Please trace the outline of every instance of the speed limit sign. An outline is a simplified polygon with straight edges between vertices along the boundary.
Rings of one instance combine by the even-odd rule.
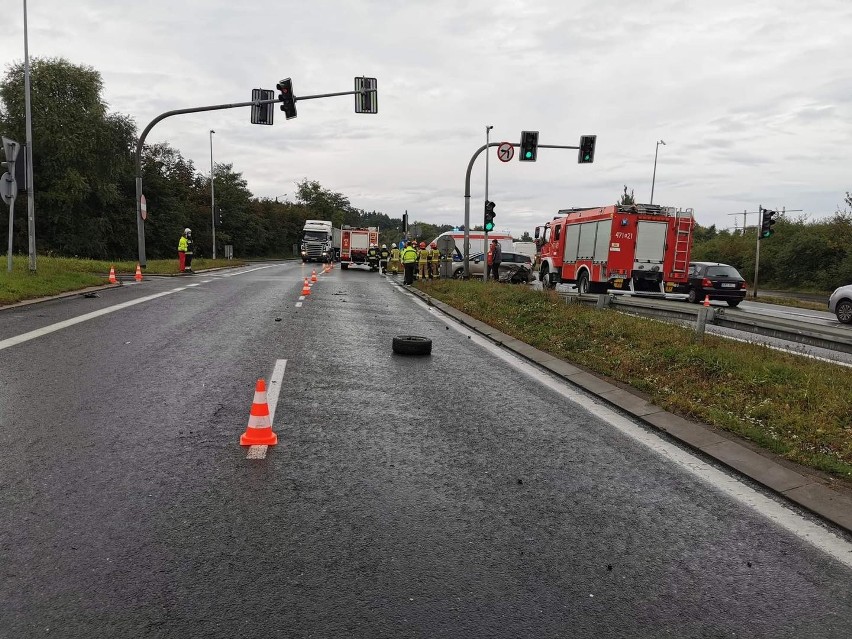
[[[509,162],[513,158],[514,154],[514,147],[512,143],[508,142],[503,142],[498,145],[497,150],[498,159],[504,162]]]

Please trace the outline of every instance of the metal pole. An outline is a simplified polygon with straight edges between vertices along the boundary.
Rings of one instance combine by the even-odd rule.
[[[13,191],[12,196],[9,202],[9,226],[8,241],[7,264],[7,270],[10,274],[13,269],[13,240],[14,214],[15,194]]]
[[[474,163],[479,154],[490,146],[499,146],[499,143],[487,143],[474,152],[469,162],[466,173],[464,199],[465,197],[465,208],[464,255],[464,279],[469,278],[469,233],[470,211],[470,181],[472,169]],[[579,150],[579,146],[563,145],[549,145],[539,144],[538,148],[570,149]],[[519,147],[520,143],[512,143],[512,147]]]
[[[655,152],[655,156],[653,173],[652,180],[652,188],[651,193],[650,200],[649,204],[653,204],[653,200],[655,183],[655,178],[657,162],[658,150],[660,144],[665,145],[665,141],[660,140],[656,142]]]
[[[488,269],[489,268],[487,256],[489,248],[488,241],[488,231],[483,224],[484,236],[484,245],[483,258],[485,262],[485,268],[483,281],[487,281],[489,276]],[[489,198],[488,188],[489,184],[489,154],[486,150],[485,192],[484,201],[485,199],[486,206]],[[486,149],[490,143],[490,130],[494,127],[490,125],[486,125]]]
[[[755,270],[753,288],[753,298],[756,300],[758,296],[758,281],[759,259],[760,246],[762,217],[762,204],[759,208],[759,214],[758,222],[756,226],[756,255]]]
[[[212,259],[216,260],[216,235],[215,230],[216,226],[215,207],[214,184],[214,174],[213,151],[212,135],[216,132],[214,130],[210,130],[210,164],[211,168],[210,172],[211,176],[211,210],[212,232]]]
[[[35,226],[34,196],[32,158],[33,153],[30,81],[30,70],[28,52],[27,19],[27,4],[25,0],[23,4],[24,14],[24,39],[25,57],[24,78],[25,100],[26,140],[27,153],[25,157],[26,165],[26,177],[28,212],[28,240],[29,270],[36,271],[36,249]]]

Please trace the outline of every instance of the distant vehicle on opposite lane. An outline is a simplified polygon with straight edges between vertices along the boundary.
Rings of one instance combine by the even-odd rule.
[[[829,311],[835,313],[837,318],[841,323],[848,324],[852,323],[852,283],[838,288],[832,293],[829,299]]]
[[[701,303],[708,295],[710,300],[724,300],[730,307],[735,307],[746,297],[747,287],[745,280],[733,266],[714,262],[690,262],[689,266],[687,283],[674,291],[687,293],[687,301],[691,303]]]

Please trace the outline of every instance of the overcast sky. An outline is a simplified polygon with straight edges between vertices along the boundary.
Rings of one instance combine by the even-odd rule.
[[[146,141],[167,142],[209,174],[211,128],[215,162],[233,163],[255,196],[293,196],[295,182],[307,177],[349,197],[354,206],[432,223],[463,224],[465,171],[472,156],[486,140],[485,125],[492,125],[491,141],[519,142],[521,130],[540,130],[540,144],[577,145],[581,134],[598,135],[595,163],[579,165],[575,150],[540,149],[536,163],[500,162],[493,151],[489,161],[489,199],[496,201],[496,227],[519,234],[551,218],[559,208],[613,204],[626,185],[641,203],[650,200],[655,151],[659,149],[653,203],[693,208],[699,224],[732,227],[759,206],[798,209],[811,220],[834,213],[852,186],[852,3],[848,0],[686,1],[664,0],[349,0],[251,0],[29,0],[27,9],[30,57],[63,57],[101,72],[110,110],[132,116],[140,129],[165,110],[250,100],[252,88],[273,89],[280,78],[292,77],[296,96],[352,90],[356,74],[378,78],[378,115],[355,114],[352,95],[298,102],[298,117],[289,121],[276,109],[274,126],[251,125],[247,108],[173,117],[155,126]],[[0,42],[0,59],[7,64],[23,59],[23,0],[4,2],[4,36]],[[480,154],[472,171],[471,224],[482,224],[486,156]]]

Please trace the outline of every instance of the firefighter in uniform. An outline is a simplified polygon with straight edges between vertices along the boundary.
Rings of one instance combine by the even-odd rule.
[[[388,269],[394,276],[398,273],[400,269],[400,250],[395,244],[390,252],[390,259]]]
[[[417,259],[417,252],[410,241],[401,252],[401,259],[404,269],[404,285],[412,285],[414,280],[414,275]]]
[[[424,280],[428,278],[429,274],[429,261],[430,253],[427,251],[425,243],[421,241],[420,246],[420,250],[418,254],[419,271],[418,276],[419,278]]]
[[[433,242],[431,245],[431,264],[430,279],[440,279],[440,265],[441,255],[439,249],[438,251],[437,243]]]
[[[380,266],[380,271],[383,273],[387,273],[388,264],[388,260],[390,255],[390,251],[388,249],[386,244],[383,244],[379,252]]]
[[[367,261],[369,265],[371,271],[378,269],[378,261],[379,257],[378,250],[373,242],[370,246],[367,252]]]

